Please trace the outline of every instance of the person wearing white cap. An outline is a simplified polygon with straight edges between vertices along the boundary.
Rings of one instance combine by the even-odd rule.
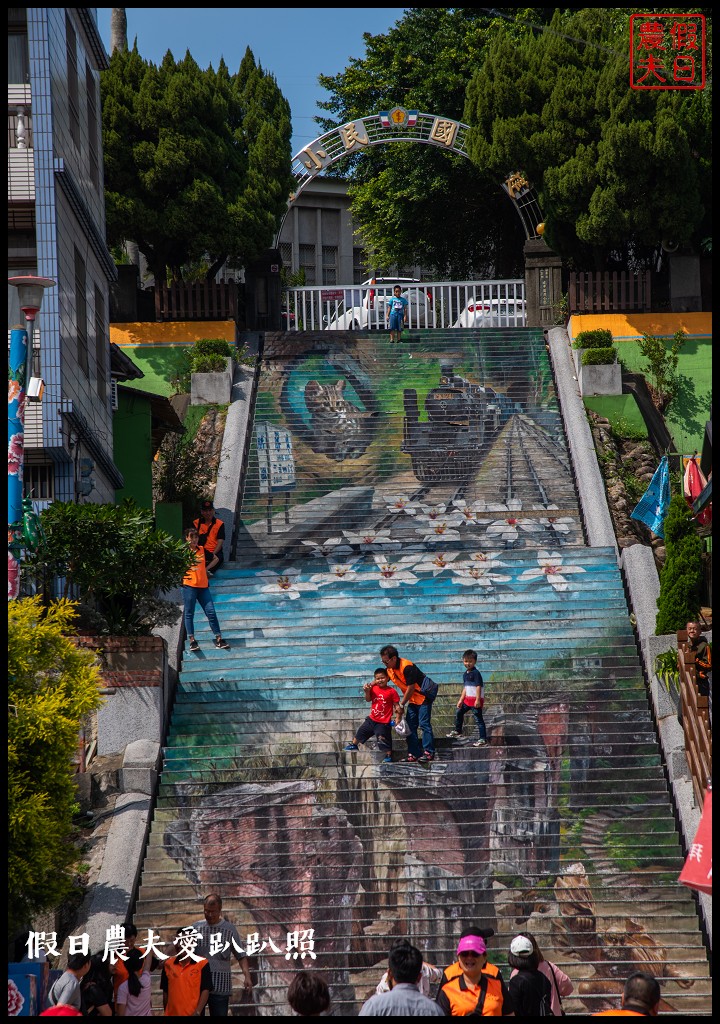
[[[570,995],[574,989],[574,984],[570,977],[566,974],[554,963],[545,958],[533,934],[527,931],[518,933],[518,935],[526,938],[532,943],[534,952],[538,955],[538,970],[546,976],[550,982],[552,990],[551,1005],[552,1014],[558,1016],[564,1015],[562,1004],[562,998]],[[511,978],[518,972],[514,969],[511,974]]]
[[[513,974],[507,985],[513,999],[517,1017],[531,1017],[552,1015],[552,988],[549,979],[538,969],[539,955],[535,950],[533,943],[526,935],[516,935],[511,942],[508,957],[508,964],[518,972]]]
[[[514,1008],[512,997],[499,969],[488,961],[485,940],[477,935],[469,934],[460,939],[457,949],[458,960],[462,973],[455,974],[442,984],[437,996],[437,1002],[446,1016],[514,1016]]]

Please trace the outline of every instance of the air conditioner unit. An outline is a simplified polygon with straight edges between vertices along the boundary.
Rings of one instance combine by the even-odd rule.
[[[118,383],[115,378],[111,378],[110,382],[111,396],[111,407],[113,411],[117,411],[119,407],[118,402]]]

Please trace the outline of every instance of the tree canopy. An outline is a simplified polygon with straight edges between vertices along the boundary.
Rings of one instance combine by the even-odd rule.
[[[8,914],[10,933],[27,925],[36,913],[58,906],[71,889],[79,853],[71,840],[73,816],[76,810],[76,795],[71,766],[82,718],[100,705],[100,676],[92,653],[77,649],[69,638],[75,613],[72,603],[60,600],[43,609],[38,598],[9,601],[8,608],[9,816]]]
[[[637,91],[629,88],[629,25],[627,9],[582,8],[556,12],[545,31],[527,27],[521,35],[500,24],[468,89],[465,119],[472,127],[467,147],[474,164],[484,172],[500,174],[510,169],[522,169],[538,191],[548,244],[578,269],[602,268],[612,262],[641,265],[664,238],[683,244],[697,244],[702,234],[710,232],[707,220],[710,191],[710,98],[705,92]]]
[[[136,505],[130,498],[117,505],[89,503],[53,502],[41,515],[43,537],[36,550],[24,563],[25,571],[64,578],[71,582],[83,603],[95,604],[104,621],[99,623],[103,631],[119,635],[148,635],[157,622],[166,618],[168,602],[156,601],[156,593],[180,586],[184,575],[194,559],[185,542],[155,528],[153,513]],[[177,613],[173,604],[172,610],[176,619]]]
[[[427,145],[394,143],[371,148],[340,168],[351,177],[352,212],[376,268],[417,262],[434,267],[441,273],[461,277],[473,270],[511,276],[521,270],[523,234],[519,219],[499,187],[505,175],[489,172],[464,157],[449,155]],[[319,105],[332,114],[334,119],[320,119],[324,129],[398,105],[462,120],[467,85],[484,54],[494,26],[504,11],[513,20],[524,16],[543,19],[545,9],[501,9],[490,14],[480,9],[412,8],[386,35],[365,35],[366,55],[355,59],[337,76],[320,76],[319,80],[332,97]]]
[[[536,188],[545,220],[545,240],[572,266],[582,270],[616,264],[646,266],[663,238],[694,247],[711,232],[710,89],[694,92],[648,92],[629,89],[629,10],[625,8],[521,8],[480,9],[412,8],[387,34],[365,37],[366,52],[335,77],[319,76],[331,99],[321,104],[335,119],[320,121],[325,128],[397,105],[452,117],[469,123],[469,160],[414,143],[376,146],[349,161],[353,215],[377,264],[423,262],[453,275],[492,270],[500,277],[521,271],[523,235],[516,212],[499,187],[512,170],[522,170]]]
[[[235,265],[246,265],[271,244],[292,188],[290,140],[291,130],[290,109],[273,76],[262,70],[248,48],[236,74],[231,75],[223,60],[216,69],[201,70],[189,53],[177,62],[169,50],[159,67],[139,56],[136,43],[132,50],[115,50],[101,79],[108,243],[112,246],[129,239],[136,241],[156,279],[164,282],[167,270],[180,279],[184,263],[209,257],[208,278],[212,278],[227,257]]]

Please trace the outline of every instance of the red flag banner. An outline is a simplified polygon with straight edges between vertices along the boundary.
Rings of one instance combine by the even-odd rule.
[[[708,789],[705,796],[700,822],[693,842],[678,880],[682,884],[712,896],[712,790]]]

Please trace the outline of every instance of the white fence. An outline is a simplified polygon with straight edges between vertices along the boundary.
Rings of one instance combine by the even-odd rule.
[[[469,327],[521,327],[525,325],[525,288],[523,279],[486,281],[401,283],[402,294],[407,301],[408,329],[437,329]],[[389,300],[393,293],[393,283],[382,284],[296,287],[286,289],[283,316],[285,330],[296,331],[387,329],[386,319]]]

